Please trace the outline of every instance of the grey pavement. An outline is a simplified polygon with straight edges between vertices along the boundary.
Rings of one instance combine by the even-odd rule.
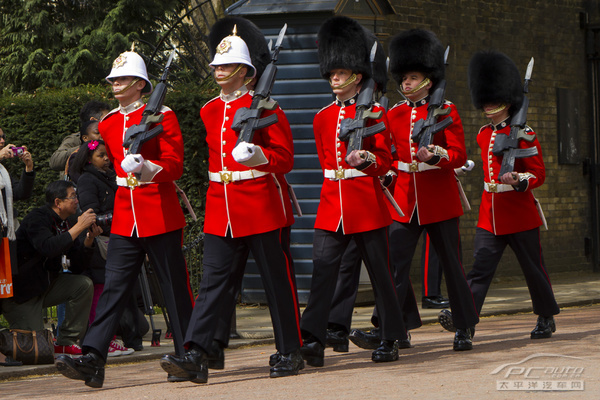
[[[551,275],[552,284],[558,304],[562,309],[600,303],[600,273],[582,272],[571,272]],[[259,305],[239,305],[236,311],[236,328],[239,338],[231,339],[228,350],[274,343],[268,307]],[[482,317],[531,312],[531,303],[528,291],[524,281],[513,278],[509,280],[500,280],[492,284],[482,311]],[[155,347],[150,346],[150,331],[144,339],[144,349],[127,356],[112,357],[108,359],[109,366],[127,363],[138,363],[159,359],[162,355],[174,352],[172,340],[164,339],[165,326],[164,319],[161,315],[156,315],[153,320],[157,328],[162,328],[161,346]],[[39,365],[37,366],[0,367],[0,382],[13,378],[20,378],[56,373],[54,365]],[[370,320],[373,305],[360,305],[354,309],[352,328],[367,329],[372,328]],[[438,309],[421,309],[421,318],[424,325],[437,324]],[[533,316],[530,323],[532,329],[536,323]],[[420,288],[415,285],[415,293],[420,293]]]

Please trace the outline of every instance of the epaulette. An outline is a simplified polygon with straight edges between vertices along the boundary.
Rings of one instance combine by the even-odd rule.
[[[335,104],[335,101],[333,101],[333,102],[327,105],[318,111],[317,114],[318,114],[328,108]]]
[[[167,106],[163,105],[160,111],[162,113],[169,112],[167,111],[172,111],[172,109],[171,109]]]
[[[407,104],[407,100],[403,100],[397,103],[392,107],[389,109],[391,110],[399,106]]]
[[[450,106],[454,104],[450,101],[445,99],[444,101],[444,105]]]
[[[119,112],[119,108],[118,107],[108,112],[105,116],[101,118],[100,122],[103,121],[109,117]]]
[[[220,97],[218,96],[215,97],[207,101],[202,108],[204,108],[204,107],[218,99],[220,99]]]

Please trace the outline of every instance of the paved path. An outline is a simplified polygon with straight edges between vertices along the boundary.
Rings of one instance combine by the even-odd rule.
[[[5,399],[199,399],[394,399],[599,399],[600,392],[600,305],[565,308],[556,319],[558,330],[551,339],[531,340],[528,335],[535,323],[535,316],[530,313],[483,318],[477,328],[474,351],[452,352],[452,335],[433,323],[412,332],[414,348],[402,351],[399,362],[375,364],[370,361],[370,352],[351,345],[349,353],[335,353],[327,348],[324,368],[307,367],[296,377],[272,379],[268,377],[268,356],[274,351],[273,344],[226,350],[226,370],[210,372],[208,384],[200,385],[189,383],[167,383],[165,374],[155,360],[129,364],[114,365],[107,369],[104,389],[89,389],[80,381],[73,381],[58,375],[30,377],[0,383],[0,398]],[[512,389],[518,388],[519,382],[535,390],[523,391],[498,390],[498,385]],[[564,383],[563,391],[543,391],[544,386],[558,389]]]

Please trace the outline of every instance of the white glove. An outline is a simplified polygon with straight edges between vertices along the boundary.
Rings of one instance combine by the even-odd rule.
[[[475,164],[474,163],[472,160],[467,160],[466,164],[460,168],[465,172],[470,171],[473,169],[473,168]]]
[[[255,152],[255,145],[251,143],[244,142],[240,142],[232,151],[232,155],[235,161],[240,163],[248,160],[254,156]]]
[[[121,163],[121,167],[125,173],[139,173],[142,169],[144,160],[141,154],[128,154]]]

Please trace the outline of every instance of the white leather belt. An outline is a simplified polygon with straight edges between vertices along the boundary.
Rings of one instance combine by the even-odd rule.
[[[232,182],[251,179],[255,179],[269,174],[270,173],[251,169],[246,171],[229,171],[209,172],[208,175],[210,181],[219,182],[226,184]]]
[[[484,182],[484,187],[485,191],[492,193],[499,193],[504,192],[511,191],[515,190],[513,186],[508,184],[500,184]]]
[[[134,188],[137,186],[142,185],[152,184],[156,182],[140,182],[136,180],[135,181],[130,181],[130,178],[121,177],[117,177],[116,180],[117,185],[120,186]]]
[[[414,161],[411,163],[407,163],[399,161],[398,160],[397,165],[398,170],[409,173],[416,172],[420,172],[428,170],[436,169],[440,169],[440,167],[432,165],[423,162],[419,162]]]
[[[341,169],[341,168],[337,170],[329,169],[324,170],[324,177],[328,179],[335,180],[351,179],[351,178],[367,176],[369,175],[355,169]]]

